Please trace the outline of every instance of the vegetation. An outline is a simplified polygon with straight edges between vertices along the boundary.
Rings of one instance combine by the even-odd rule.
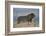
[[[28,14],[27,16],[22,16],[18,17],[17,21],[19,21],[16,23],[20,24],[18,23],[22,22],[28,21],[28,25],[30,21],[31,22],[33,21],[31,20],[35,17],[34,13],[30,13],[32,14]]]

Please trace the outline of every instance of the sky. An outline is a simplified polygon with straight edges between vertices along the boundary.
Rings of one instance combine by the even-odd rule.
[[[17,17],[21,16],[25,16],[29,14],[34,13],[35,15],[35,20],[39,20],[39,9],[27,8],[13,8],[13,19],[16,20],[17,18]]]
[[[31,13],[34,13],[37,17],[39,14],[39,9],[35,9],[27,8],[13,8],[13,16],[17,16],[17,17],[21,16],[25,16]]]

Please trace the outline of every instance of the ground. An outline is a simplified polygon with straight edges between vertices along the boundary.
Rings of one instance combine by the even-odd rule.
[[[28,22],[22,22],[19,24],[16,23],[18,22],[14,22],[14,28],[18,27],[16,28],[23,27],[34,27],[35,25],[34,21],[32,21],[32,24],[30,21],[28,25]]]

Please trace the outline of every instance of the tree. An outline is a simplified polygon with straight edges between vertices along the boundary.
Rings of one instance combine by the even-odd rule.
[[[35,17],[34,13],[32,13],[28,15],[27,17],[28,25],[30,21],[31,22],[33,21],[31,20]]]

